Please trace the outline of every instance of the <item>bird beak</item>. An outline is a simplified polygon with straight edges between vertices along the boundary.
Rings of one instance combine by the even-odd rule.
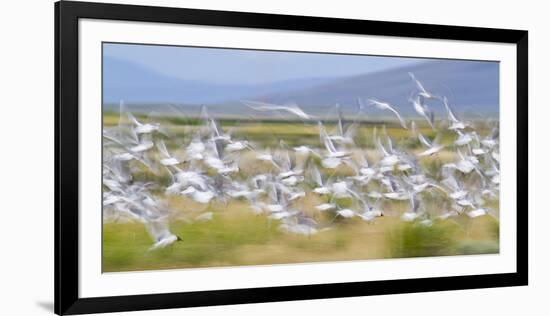
[[[176,242],[177,241],[184,241],[180,238],[182,237],[176,236],[177,238]]]

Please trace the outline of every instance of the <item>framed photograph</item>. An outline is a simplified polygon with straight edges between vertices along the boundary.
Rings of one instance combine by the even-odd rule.
[[[56,191],[55,312],[59,315],[263,302],[526,285],[528,280],[527,229],[527,31],[158,7],[62,1],[55,4]]]

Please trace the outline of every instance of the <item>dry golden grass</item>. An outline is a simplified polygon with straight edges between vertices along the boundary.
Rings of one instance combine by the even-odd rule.
[[[130,222],[104,223],[104,245],[103,268],[104,272],[159,269],[275,264],[359,260],[404,257],[465,254],[472,253],[498,253],[498,223],[490,217],[471,219],[465,216],[445,221],[437,221],[430,227],[412,223],[403,223],[398,216],[384,216],[373,222],[365,222],[359,219],[349,220],[335,220],[328,230],[309,236],[288,234],[278,230],[278,222],[263,215],[255,215],[245,202],[234,201],[226,205],[215,203],[206,210],[215,212],[214,219],[209,222],[193,222],[189,221],[206,208],[179,196],[168,201],[171,207],[177,211],[170,229],[184,240],[170,247],[156,251],[147,251],[152,242],[143,224]],[[302,202],[308,211],[320,198],[309,196]],[[317,214],[318,221],[326,223],[331,220],[333,216]],[[401,213],[404,207],[397,206],[396,210]]]

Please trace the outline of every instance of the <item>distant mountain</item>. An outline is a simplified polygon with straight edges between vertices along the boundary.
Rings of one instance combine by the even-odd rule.
[[[270,84],[248,85],[226,85],[187,80],[163,75],[138,64],[111,57],[104,57],[103,64],[103,89],[104,103],[112,106],[123,99],[126,103],[145,104],[178,103],[183,104],[210,104],[224,102],[229,100],[244,99],[258,95],[275,94],[313,87],[327,83],[335,79],[317,78],[308,78],[278,82]]]
[[[260,95],[253,99],[267,102],[278,103],[293,102],[314,112],[322,112],[338,102],[346,112],[351,113],[357,109],[357,98],[373,98],[393,104],[405,115],[414,113],[414,109],[408,100],[415,87],[408,73],[414,73],[428,91],[441,96],[446,96],[457,111],[464,113],[473,113],[481,115],[494,115],[499,113],[499,65],[495,62],[483,62],[448,60],[432,60],[422,63],[381,72],[355,76],[304,89],[296,89],[292,92]],[[440,104],[433,104],[433,109],[441,114],[445,109]],[[372,107],[366,110],[376,115],[381,113]]]
[[[148,111],[165,103],[182,104],[192,107],[203,104],[208,105],[210,112],[216,115],[243,115],[244,113],[264,116],[272,114],[267,112],[254,113],[240,100],[254,100],[282,104],[292,102],[297,104],[309,113],[326,117],[337,102],[341,105],[344,113],[350,115],[357,111],[357,98],[367,99],[373,98],[393,104],[405,116],[415,115],[414,109],[408,100],[415,87],[408,73],[414,73],[428,91],[448,98],[456,112],[480,116],[496,116],[499,112],[499,64],[495,62],[487,62],[448,60],[431,60],[421,63],[389,70],[344,78],[309,78],[257,85],[222,85],[181,79],[160,74],[137,64],[109,57],[104,57],[104,106],[115,109],[119,101],[123,100],[128,104],[142,104],[141,111]],[[389,116],[388,112],[369,107],[366,113],[371,116]],[[442,114],[444,110],[440,102],[429,104],[438,114]]]

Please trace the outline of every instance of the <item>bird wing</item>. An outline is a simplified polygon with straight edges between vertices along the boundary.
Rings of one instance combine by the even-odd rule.
[[[171,157],[167,150],[166,146],[163,140],[158,140],[160,141],[156,142],[157,147],[162,155],[163,155],[167,158]]]
[[[423,144],[427,147],[430,148],[432,147],[432,143],[423,135],[424,134],[418,133],[418,138],[422,144]]]
[[[448,116],[451,121],[456,123],[459,122],[459,121],[451,107],[449,105],[445,96],[443,99],[443,101],[444,105],[448,113]]]
[[[327,150],[331,153],[333,153],[337,151],[334,145],[330,139],[329,138],[324,127],[321,122],[319,122],[320,130],[320,134],[321,140],[324,144]]]
[[[389,154],[388,152],[382,144],[381,141],[380,137],[377,136],[377,129],[378,128],[374,127],[373,132],[373,137],[377,146],[378,150],[382,152],[383,156],[389,156]]]
[[[347,127],[345,132],[344,135],[345,138],[353,139],[353,138],[357,131],[359,127],[359,124],[357,123],[353,123]]]
[[[127,110],[126,114],[130,121],[131,122],[135,125],[138,126],[142,125],[129,110],[128,112]]]
[[[417,197],[415,195],[411,194],[410,196],[411,210],[413,213],[417,213],[419,206],[419,201]]]
[[[400,122],[401,126],[406,129],[407,129],[407,126],[404,120],[397,111],[393,107],[389,106],[388,109],[394,113]]]
[[[378,148],[383,154],[385,156],[389,156],[389,154],[384,147],[381,142],[380,138],[378,136],[376,139],[376,144]]]
[[[285,106],[255,101],[243,101],[247,106],[255,110],[262,111],[271,111],[280,110],[288,112],[293,114],[303,119],[309,120],[313,118],[313,116],[309,115],[296,105]]]
[[[385,125],[383,125],[383,132],[387,140],[388,146],[388,151],[389,153],[393,153],[394,151],[393,147],[393,143],[391,137],[388,135],[387,130]]]
[[[221,136],[223,135],[223,131],[220,126],[218,122],[216,120],[212,119],[209,119],[211,128],[215,135],[216,136]]]
[[[395,114],[395,115],[398,119],[400,123],[403,128],[407,129],[406,123],[405,122],[396,109],[391,105],[389,103],[383,102],[378,101],[374,99],[369,99],[370,103],[380,109],[384,110],[388,110]]]
[[[127,122],[125,120],[126,118],[132,123],[136,125],[140,125],[140,124],[127,108],[125,103],[122,99],[119,104],[119,115],[120,113],[119,120],[119,126],[125,126]]]
[[[311,167],[311,172],[313,179],[318,186],[323,186],[323,183],[321,175],[317,167],[318,166],[313,165],[312,169]]]
[[[154,220],[151,220],[147,222],[147,228],[150,234],[154,239],[157,242],[161,240],[163,238],[170,234],[167,221],[162,218]]]
[[[429,94],[423,86],[421,82],[420,81],[416,79],[415,75],[412,73],[410,72],[408,73],[411,78],[415,83],[418,89],[424,93]]]

